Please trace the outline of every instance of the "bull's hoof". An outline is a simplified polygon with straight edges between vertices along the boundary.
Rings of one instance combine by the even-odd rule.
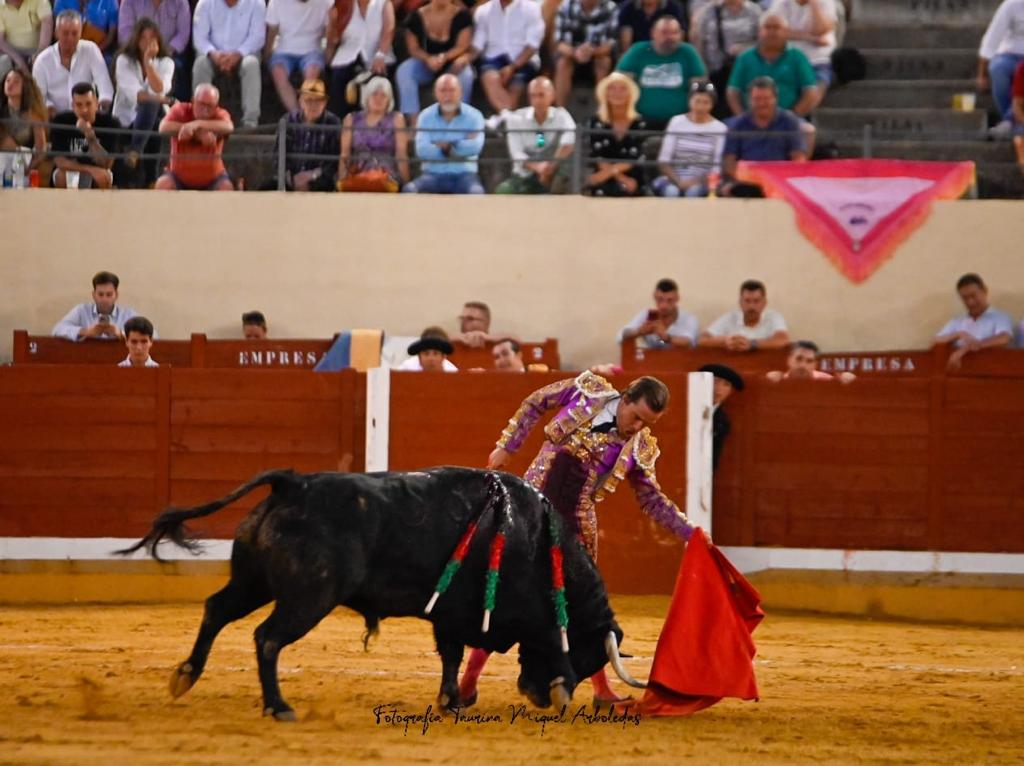
[[[178,698],[183,695],[194,685],[196,678],[192,675],[193,669],[190,663],[186,662],[180,665],[172,672],[169,684],[169,689],[173,698]]]
[[[287,708],[276,710],[270,707],[266,707],[263,712],[264,717],[272,716],[276,721],[283,722],[297,722],[297,717],[295,713],[291,708]]]
[[[557,709],[567,706],[571,703],[572,697],[571,693],[561,683],[551,689],[551,698],[553,706]]]

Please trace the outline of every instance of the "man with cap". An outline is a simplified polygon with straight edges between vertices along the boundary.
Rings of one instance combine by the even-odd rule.
[[[717,469],[724,442],[731,430],[731,422],[722,405],[734,391],[742,391],[745,386],[744,380],[735,370],[728,366],[720,364],[708,364],[699,368],[698,372],[708,372],[714,376],[712,429],[713,449],[712,455],[713,461],[713,471]]]
[[[341,121],[339,117],[327,109],[327,93],[325,83],[320,79],[306,79],[299,90],[298,107],[288,114],[286,129],[286,154],[288,158],[286,173],[286,189],[290,191],[331,191],[335,189],[339,154]]]
[[[404,371],[447,372],[457,372],[458,368],[445,357],[453,353],[454,349],[448,338],[447,334],[441,327],[428,327],[421,334],[420,339],[411,344],[407,350],[410,357],[396,369]]]

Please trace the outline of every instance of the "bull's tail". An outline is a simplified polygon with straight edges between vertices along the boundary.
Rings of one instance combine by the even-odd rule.
[[[222,498],[194,508],[182,509],[170,507],[165,510],[156,518],[150,531],[140,540],[130,547],[115,551],[115,555],[128,555],[143,548],[156,560],[162,560],[157,551],[157,547],[160,542],[167,540],[195,554],[201,553],[201,547],[185,523],[186,521],[211,515],[244,496],[260,486],[269,484],[275,490],[293,482],[297,476],[290,470],[271,470],[257,475],[249,481]]]

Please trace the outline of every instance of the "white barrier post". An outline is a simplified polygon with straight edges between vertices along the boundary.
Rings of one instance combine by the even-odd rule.
[[[390,408],[390,369],[382,367],[367,370],[365,446],[365,472],[387,471],[389,467],[389,430]]]
[[[688,402],[687,421],[686,486],[686,514],[693,525],[701,527],[712,535],[712,437],[713,375],[705,372],[692,372],[687,377]]]

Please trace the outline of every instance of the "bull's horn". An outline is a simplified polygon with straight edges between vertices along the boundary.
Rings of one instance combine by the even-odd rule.
[[[605,648],[609,661],[619,678],[626,684],[635,688],[647,688],[646,682],[641,682],[632,677],[625,668],[619,654],[616,636],[611,630],[605,640]]]

